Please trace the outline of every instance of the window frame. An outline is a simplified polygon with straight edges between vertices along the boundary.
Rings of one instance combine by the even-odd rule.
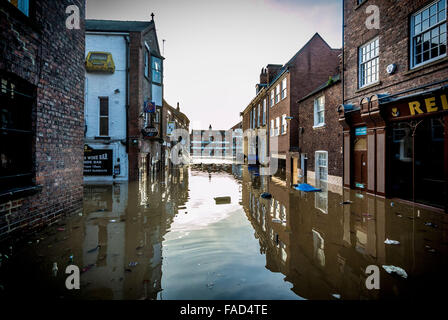
[[[151,71],[151,82],[156,84],[160,84],[160,86],[163,82],[163,63],[161,58],[151,55],[151,61],[150,65]],[[157,81],[155,75],[158,74],[159,74],[160,78],[160,81]],[[160,70],[159,70],[156,68],[157,64],[157,62],[159,62]]]
[[[275,123],[274,119],[272,119],[270,120],[271,128],[270,133],[270,137],[274,137],[275,135]]]
[[[273,88],[270,92],[270,107],[273,107],[275,104],[275,93]]]
[[[275,131],[275,136],[279,136],[280,126],[280,117],[276,117],[275,120],[275,126],[276,124]]]
[[[325,126],[325,101],[326,103],[325,95],[322,95],[314,99],[314,124],[313,128]],[[320,122],[319,115],[322,111],[323,115],[323,122]],[[323,102],[321,106],[319,103],[319,100],[322,99]],[[320,110],[318,110],[320,106],[321,107],[323,108]]]
[[[287,96],[287,77],[286,77],[282,79],[281,86],[281,100],[285,99]]]
[[[430,3],[421,9],[410,15],[410,38],[409,36],[410,42],[409,44],[410,48],[410,54],[409,65],[411,70],[425,65],[430,63],[447,57],[447,36],[448,32],[447,27],[448,27],[447,18],[447,10],[448,0],[442,0],[445,6],[444,11],[445,15],[443,19],[437,23],[425,29],[424,32],[422,29],[419,34],[415,34],[415,20],[416,16],[431,8],[435,3],[437,6],[440,1],[441,0],[437,0]],[[425,61],[423,61],[423,55],[425,51],[424,51],[422,47],[422,62],[417,64],[415,61],[415,54],[414,54],[416,50],[414,46],[414,39],[419,36],[423,37],[425,33],[430,32],[436,28],[440,28],[445,23],[445,53],[443,54]],[[440,13],[437,9],[436,17]],[[432,50],[432,47],[428,50],[429,54]],[[431,17],[429,14],[429,21]],[[440,37],[440,32],[438,36]],[[432,37],[430,37],[431,42]]]
[[[281,94],[280,83],[278,83],[275,88],[275,102],[276,104],[280,102],[281,100],[280,96]]]
[[[109,137],[110,129],[110,122],[109,120],[110,116],[110,112],[109,97],[107,96],[99,96],[98,98],[99,104],[98,115],[99,125],[98,129],[99,137]],[[102,115],[101,105],[101,101],[103,100],[107,102],[107,115]],[[102,134],[102,122],[101,120],[105,118],[107,118],[107,134]]]
[[[283,135],[287,134],[287,127],[286,114],[283,114],[281,120],[281,134]]]
[[[316,177],[315,178],[317,182],[328,182],[328,156],[328,151],[322,150],[317,150],[319,151],[315,151],[315,173]],[[326,165],[324,166],[321,165],[319,155],[325,155],[325,159]],[[321,179],[321,168],[325,168],[326,179]]]
[[[263,120],[262,122],[264,127],[266,124],[266,114],[267,110],[266,105],[266,99],[263,99]]]
[[[378,83],[380,80],[380,44],[379,39],[381,37],[377,36],[362,45],[358,48],[358,87],[359,89]],[[367,83],[368,76],[366,76],[363,83],[363,66],[374,61],[377,60],[376,67],[376,80]],[[368,46],[375,43],[377,40],[378,42],[377,50],[378,48],[378,54],[365,61],[362,61],[362,50]],[[372,51],[376,52],[376,48]]]

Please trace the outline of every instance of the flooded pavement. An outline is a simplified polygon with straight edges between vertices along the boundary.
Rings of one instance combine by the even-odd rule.
[[[190,168],[175,170],[164,176],[152,176],[139,182],[108,185],[86,185],[84,189],[84,207],[82,212],[67,218],[33,236],[20,246],[3,247],[0,271],[0,295],[6,296],[64,298],[75,299],[357,299],[429,298],[437,296],[447,282],[448,246],[447,215],[347,190],[327,190],[328,186],[322,186],[324,192],[306,193],[287,188],[278,178],[259,177],[243,165],[194,165]],[[65,287],[65,267],[72,263],[81,269],[81,289],[68,291]],[[367,290],[365,283],[367,278],[366,268],[371,265],[378,266],[380,271],[380,289]],[[395,266],[404,270],[407,277],[387,273],[382,266]],[[265,191],[272,195],[271,200],[260,197]]]

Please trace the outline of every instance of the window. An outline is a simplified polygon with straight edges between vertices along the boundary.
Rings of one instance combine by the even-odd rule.
[[[287,97],[287,78],[285,77],[282,81],[282,87],[281,94],[281,98],[284,99]]]
[[[162,64],[161,59],[156,57],[152,56],[152,82],[160,84],[162,83]]]
[[[144,73],[145,77],[149,78],[149,54],[148,50],[145,50],[145,55],[144,60],[145,58],[144,65]]]
[[[281,134],[286,134],[287,128],[286,114],[283,114],[281,120]]]
[[[314,126],[323,126],[325,123],[325,98],[326,97],[322,96],[314,100]]]
[[[275,89],[275,103],[278,103],[280,100],[280,84],[278,84]]]
[[[107,97],[99,97],[100,110],[99,117],[99,135],[102,136],[108,136],[109,134],[109,98]]]
[[[327,151],[317,151],[315,154],[315,164],[316,180],[326,182],[328,176]]]
[[[275,134],[274,120],[272,118],[271,123],[270,135],[272,138]]]
[[[159,123],[160,121],[160,109],[157,109],[155,114],[155,118],[154,122]]]
[[[27,16],[29,16],[29,0],[9,0],[9,2],[19,9],[21,12]]]
[[[411,68],[413,68],[438,59],[442,57],[446,56],[446,37],[447,33],[446,12],[446,0],[440,0],[434,2],[422,10],[411,16]]]
[[[249,117],[250,115],[249,122],[250,120],[250,125],[249,126],[251,130],[253,128],[252,117],[252,112],[253,112],[251,109],[250,113]]]
[[[259,103],[258,108],[258,114],[257,123],[257,127],[261,126],[260,125],[261,115],[261,106]]]
[[[275,135],[277,136],[279,135],[280,123],[280,118],[278,117],[277,116],[276,120]]]
[[[13,75],[0,74],[0,193],[17,188],[31,185],[33,177],[32,143],[33,139],[32,124],[32,109],[35,102],[34,94],[35,90],[34,86]]]
[[[266,99],[263,99],[263,120],[262,124],[265,125],[266,125]]]
[[[359,48],[359,86],[360,88],[379,81],[379,38],[377,38],[364,45]]]
[[[270,101],[270,105],[271,107],[274,106],[275,103],[274,98],[274,90],[271,91]]]

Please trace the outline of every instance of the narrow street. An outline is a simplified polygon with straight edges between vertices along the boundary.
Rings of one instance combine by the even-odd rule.
[[[137,183],[85,184],[83,210],[48,227],[16,246],[0,251],[11,255],[2,261],[0,283],[4,289],[0,293],[9,297],[79,299],[349,299],[427,298],[442,289],[447,280],[447,215],[365,195],[356,191],[306,193],[286,188],[280,179],[259,176],[246,166],[223,164],[197,164],[174,170],[164,176],[151,176]],[[81,290],[68,291],[65,287],[65,269],[71,263],[81,268]],[[377,265],[381,273],[380,290],[367,290],[365,284],[368,265]],[[385,272],[383,265],[400,266],[407,274],[407,278]],[[260,196],[264,192],[269,192],[273,198],[263,200]],[[395,240],[400,244],[386,244],[387,240]],[[53,272],[55,262],[59,270]],[[343,201],[353,202],[343,205]]]

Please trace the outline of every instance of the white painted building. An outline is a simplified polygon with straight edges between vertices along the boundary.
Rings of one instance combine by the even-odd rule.
[[[111,54],[115,68],[113,73],[86,71],[85,94],[85,122],[86,126],[85,141],[84,179],[86,182],[93,181],[119,181],[128,180],[128,154],[126,149],[127,129],[127,117],[126,113],[127,95],[127,37],[126,33],[86,32],[86,57],[93,52],[106,52]],[[111,150],[101,154],[101,151]]]

